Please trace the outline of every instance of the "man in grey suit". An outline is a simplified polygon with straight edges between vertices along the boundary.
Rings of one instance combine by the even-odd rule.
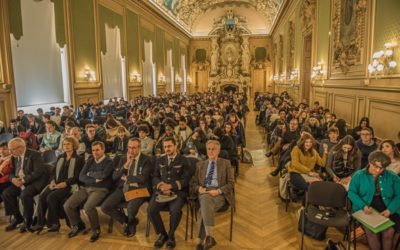
[[[199,234],[196,249],[209,249],[216,245],[216,242],[213,236],[214,221],[215,213],[224,206],[227,201],[230,206],[235,206],[233,193],[234,189],[234,170],[231,166],[229,161],[218,157],[221,147],[220,143],[215,140],[209,140],[206,145],[207,150],[208,160],[201,161],[197,163],[196,173],[194,177],[194,190],[198,193],[200,206]],[[204,237],[205,239],[204,246],[203,243]]]

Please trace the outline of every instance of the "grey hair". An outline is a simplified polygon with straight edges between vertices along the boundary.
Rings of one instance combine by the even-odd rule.
[[[377,150],[369,154],[368,159],[369,162],[371,163],[380,162],[382,166],[382,167],[386,168],[391,162],[390,158],[385,154],[381,151]]]
[[[217,140],[208,140],[206,144],[207,147],[209,144],[213,144],[217,146],[219,150],[220,148],[221,150],[221,145],[219,141]]]

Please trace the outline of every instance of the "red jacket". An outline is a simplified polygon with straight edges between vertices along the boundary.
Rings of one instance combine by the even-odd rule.
[[[9,182],[9,174],[11,170],[11,157],[7,158],[9,159],[4,160],[0,160],[0,167],[1,171],[0,178],[0,183],[4,183]]]

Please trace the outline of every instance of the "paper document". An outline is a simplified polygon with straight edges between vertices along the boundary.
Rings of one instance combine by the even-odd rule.
[[[363,210],[356,211],[358,212],[353,213],[353,217],[359,221],[364,223],[374,228],[378,227],[388,221],[389,221],[389,218],[384,217],[375,210],[370,214],[366,214]]]

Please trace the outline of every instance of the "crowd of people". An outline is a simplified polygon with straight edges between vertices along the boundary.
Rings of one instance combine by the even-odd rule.
[[[348,128],[346,121],[320,105],[318,101],[309,106],[305,100],[296,105],[285,91],[281,95],[269,93],[255,95],[255,109],[259,111],[257,116],[256,123],[265,128],[268,148],[266,156],[279,158],[278,165],[270,174],[274,176],[287,171],[291,187],[304,197],[311,183],[318,181],[331,181],[342,185],[348,192],[348,197],[352,204],[353,211],[363,210],[367,214],[371,213],[373,209],[395,222],[395,226],[376,234],[366,227],[364,227],[370,249],[392,249],[393,239],[395,231],[400,232],[400,151],[400,143],[396,143],[392,140],[381,140],[375,137],[373,129],[367,117],[361,118],[359,125],[352,129]],[[400,142],[400,130],[397,138]]]
[[[129,102],[121,98],[112,98],[106,103],[83,103],[75,110],[72,106],[56,107],[44,112],[40,107],[36,115],[25,114],[23,110],[18,110],[16,119],[11,120],[7,130],[1,131],[9,141],[0,143],[0,195],[5,207],[5,214],[12,217],[5,231],[12,231],[19,227],[19,232],[59,232],[61,225],[60,220],[65,218],[70,229],[68,237],[72,238],[85,230],[86,226],[80,215],[80,209],[84,210],[87,215],[92,233],[90,239],[91,243],[97,241],[101,234],[97,206],[104,213],[123,225],[123,235],[130,237],[136,235],[136,227],[139,222],[137,215],[142,204],[148,202],[148,216],[158,236],[153,247],[160,248],[166,244],[168,248],[176,247],[175,234],[181,219],[183,206],[188,202],[188,197],[195,198],[199,205],[200,216],[197,249],[208,249],[216,245],[213,229],[215,212],[225,206],[235,206],[233,193],[235,177],[238,173],[240,152],[239,148],[244,147],[246,142],[244,126],[247,111],[247,95],[240,93],[198,93],[193,95],[169,94],[159,97],[137,97]],[[169,210],[169,230],[165,228],[159,212]],[[45,162],[49,153],[56,155],[55,162]],[[120,210],[121,204],[127,207],[127,214]],[[39,197],[36,206],[34,200],[35,196]],[[20,212],[19,200],[23,206]]]

